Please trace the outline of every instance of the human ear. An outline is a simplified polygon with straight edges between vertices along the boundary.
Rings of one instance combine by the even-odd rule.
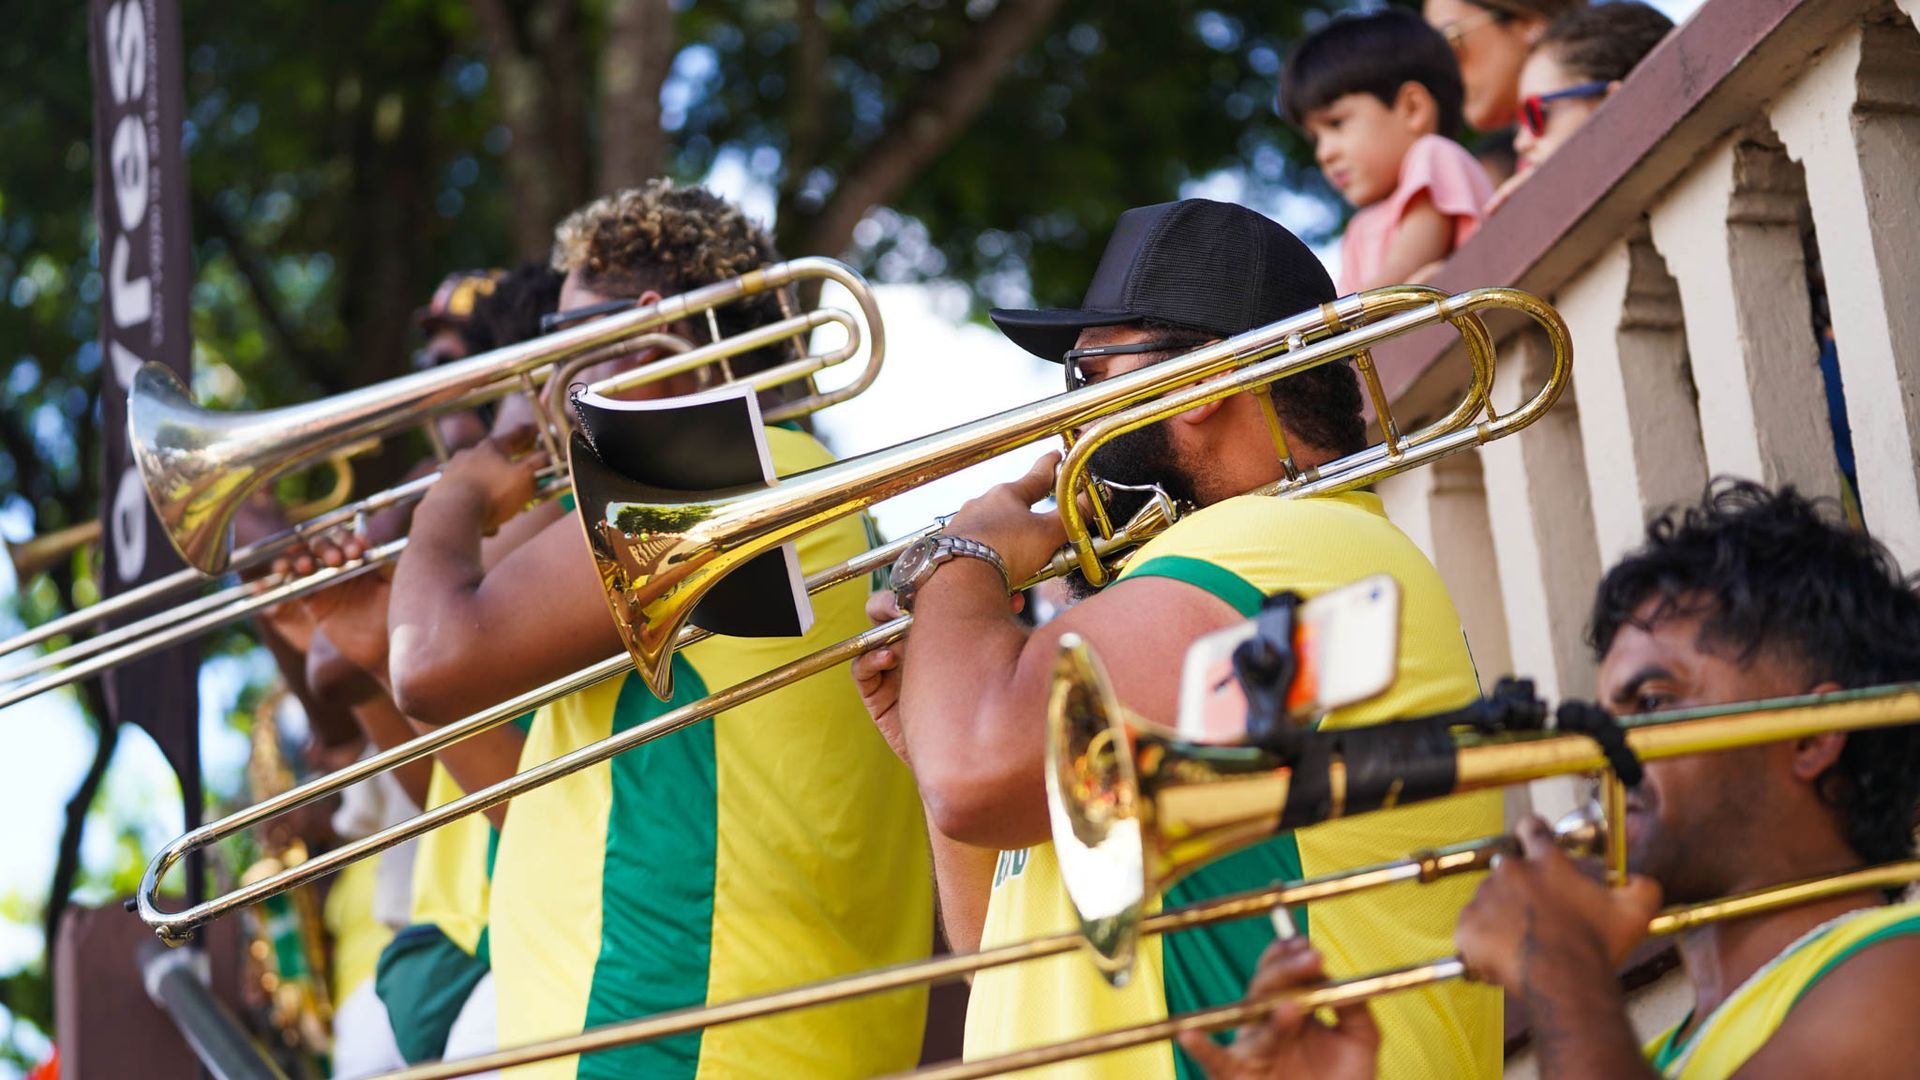
[[[1220,399],[1190,408],[1174,415],[1171,420],[1190,425],[1196,425],[1204,422],[1215,414],[1232,397]],[[1221,339],[1214,339],[1199,347],[1205,348],[1216,343]],[[1206,381],[1225,377],[1226,372],[1209,377]]]
[[[1409,81],[1402,84],[1396,94],[1392,112],[1409,129],[1423,134],[1437,132],[1438,126],[1438,110],[1434,97],[1425,85],[1416,81]]]
[[[1796,778],[1808,782],[1815,781],[1838,762],[1844,749],[1847,736],[1842,732],[1828,732],[1803,738],[1795,742],[1792,763],[1793,772]]]
[[[1227,399],[1220,399],[1204,404],[1195,406],[1176,414],[1171,419],[1177,422],[1190,425],[1199,425],[1214,415],[1220,409]]]

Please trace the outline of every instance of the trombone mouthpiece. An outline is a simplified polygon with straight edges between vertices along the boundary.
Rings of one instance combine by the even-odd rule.
[[[1598,803],[1591,801],[1563,815],[1553,824],[1552,830],[1562,850],[1573,856],[1605,856],[1610,840],[1606,830],[1604,812]]]

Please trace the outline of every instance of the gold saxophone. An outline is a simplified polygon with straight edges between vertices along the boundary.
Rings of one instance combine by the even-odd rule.
[[[249,980],[261,992],[268,1022],[281,1047],[317,1066],[331,1051],[332,1004],[328,987],[328,949],[317,888],[309,886],[282,893],[253,911],[248,923],[247,959]],[[291,789],[296,779],[281,750],[276,714],[288,691],[280,685],[265,695],[255,711],[247,776],[253,799],[269,798]],[[262,854],[240,875],[244,885],[306,862],[309,848],[284,819],[260,826],[257,835]]]

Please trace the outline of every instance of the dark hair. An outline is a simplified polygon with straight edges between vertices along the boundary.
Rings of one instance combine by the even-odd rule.
[[[1279,416],[1289,433],[1316,449],[1343,456],[1365,449],[1368,445],[1361,393],[1357,376],[1347,359],[1332,360],[1270,384],[1269,391]],[[1142,320],[1146,329],[1165,333],[1178,350],[1194,347],[1221,335],[1160,320]],[[1175,352],[1153,355],[1150,363],[1173,356]]]
[[[1583,81],[1617,81],[1625,79],[1637,64],[1674,28],[1668,16],[1643,3],[1620,0],[1591,6],[1579,7],[1553,20],[1534,46],[1534,52],[1548,52],[1565,71]]]
[[[737,207],[701,186],[683,187],[661,177],[599,199],[573,212],[557,226],[551,265],[560,273],[579,271],[584,285],[611,297],[638,297],[651,289],[669,297],[744,274],[780,259],[770,234]],[[722,334],[733,335],[778,320],[782,314],[778,295],[770,290],[715,309]],[[732,362],[736,375],[769,369],[792,356],[784,347],[765,347]]]
[[[1290,53],[1281,76],[1280,106],[1287,121],[1304,128],[1306,115],[1350,94],[1367,93],[1390,106],[1406,82],[1417,82],[1427,89],[1436,103],[1439,134],[1450,136],[1461,127],[1464,89],[1457,61],[1445,38],[1412,12],[1392,9],[1368,15],[1338,18],[1301,40]]]
[[[1713,481],[1700,505],[1671,508],[1648,524],[1645,544],[1609,570],[1598,587],[1588,638],[1597,655],[1605,655],[1622,626],[1651,624],[1677,614],[1702,616],[1702,644],[1730,650],[1742,665],[1772,659],[1803,665],[1810,678],[1852,688],[1920,679],[1920,596],[1883,545],[1846,524],[1835,502],[1804,498],[1789,486],[1776,493],[1748,481]],[[1850,733],[1838,763],[1820,779],[1820,797],[1844,816],[1848,842],[1863,859],[1875,862],[1911,855],[1916,807],[1920,805],[1920,725]],[[1660,603],[1643,623],[1635,614],[1650,598]]]
[[[1515,18],[1529,18],[1552,19],[1586,4],[1587,0],[1467,0],[1471,5],[1493,13],[1499,23],[1505,23]]]
[[[477,301],[461,334],[469,356],[522,342],[540,335],[540,319],[556,309],[564,275],[544,263],[528,261],[504,276],[490,293]]]

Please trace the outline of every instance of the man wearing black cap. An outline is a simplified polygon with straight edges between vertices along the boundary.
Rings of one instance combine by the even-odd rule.
[[[853,672],[883,733],[915,770],[932,829],[947,933],[957,947],[993,946],[1075,926],[1050,843],[1043,777],[1044,701],[1059,637],[1072,631],[1099,650],[1124,705],[1153,721],[1173,720],[1182,654],[1195,637],[1240,621],[1281,588],[1311,596],[1375,573],[1392,573],[1402,589],[1397,682],[1386,694],[1323,721],[1341,727],[1458,707],[1478,692],[1457,615],[1434,569],[1366,492],[1294,500],[1242,495],[1283,475],[1260,396],[1268,395],[1299,466],[1320,465],[1367,445],[1357,380],[1345,364],[1327,364],[1260,390],[1197,407],[1104,446],[1092,460],[1101,480],[1159,487],[1183,506],[1181,521],[1136,553],[1116,582],[1033,632],[1009,616],[1008,585],[1034,575],[1065,539],[1055,515],[1029,509],[1051,492],[1058,455],[1048,454],[1023,478],[971,500],[937,537],[910,550],[894,570],[899,605],[914,612],[910,665],[900,647],[863,658]],[[1298,238],[1257,213],[1224,203],[1191,200],[1130,210],[1121,217],[1080,310],[992,312],[998,326],[1025,349],[1064,365],[1069,388],[1112,377],[1334,300],[1327,273]],[[1275,928],[1252,920],[1143,941],[1135,973],[1124,990],[1110,990],[1083,956],[1071,955],[980,973],[969,1006],[966,1054],[972,1059],[1237,999]],[[1168,891],[1167,905],[1373,861],[1500,830],[1500,797],[1486,793],[1299,830],[1207,866]],[[1293,913],[1292,928],[1307,933],[1335,975],[1443,956],[1470,885],[1457,881],[1319,905]],[[1388,1076],[1491,1076],[1500,1068],[1500,997],[1487,989],[1455,985],[1382,1001],[1383,1068]],[[1063,1068],[1067,1075],[1193,1076],[1192,1063],[1165,1042]],[[890,616],[894,601],[880,596],[869,613]]]

